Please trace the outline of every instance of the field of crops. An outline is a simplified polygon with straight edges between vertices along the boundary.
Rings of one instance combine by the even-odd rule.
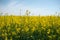
[[[0,40],[60,40],[60,17],[58,16],[0,16]]]

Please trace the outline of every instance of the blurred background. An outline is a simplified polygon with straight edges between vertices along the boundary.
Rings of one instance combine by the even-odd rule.
[[[6,13],[8,13],[8,15],[12,15],[10,14],[15,15],[20,15],[21,12],[21,15],[24,15],[26,10],[28,10],[32,13],[29,15],[35,15],[36,16],[40,15],[44,16],[49,15],[57,15],[58,12],[60,15],[60,0],[0,0],[0,12],[4,14],[3,15]]]

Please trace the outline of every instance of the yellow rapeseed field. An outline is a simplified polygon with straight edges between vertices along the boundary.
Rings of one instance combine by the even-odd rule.
[[[0,40],[60,40],[60,17],[58,16],[0,16]]]

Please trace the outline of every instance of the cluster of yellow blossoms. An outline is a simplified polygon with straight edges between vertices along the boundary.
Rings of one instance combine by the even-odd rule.
[[[56,16],[0,16],[0,40],[20,40],[18,39],[23,40],[60,40],[60,17]]]

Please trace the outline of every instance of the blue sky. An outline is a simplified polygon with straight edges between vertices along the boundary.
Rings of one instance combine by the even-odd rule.
[[[10,14],[15,15],[19,15],[20,14],[20,10],[21,10],[21,14],[24,15],[25,15],[25,10],[28,10],[32,13],[29,15],[40,15],[38,14],[43,15],[54,15],[56,11],[57,12],[60,12],[60,0],[0,0],[0,11],[4,13],[9,13],[10,16]]]

